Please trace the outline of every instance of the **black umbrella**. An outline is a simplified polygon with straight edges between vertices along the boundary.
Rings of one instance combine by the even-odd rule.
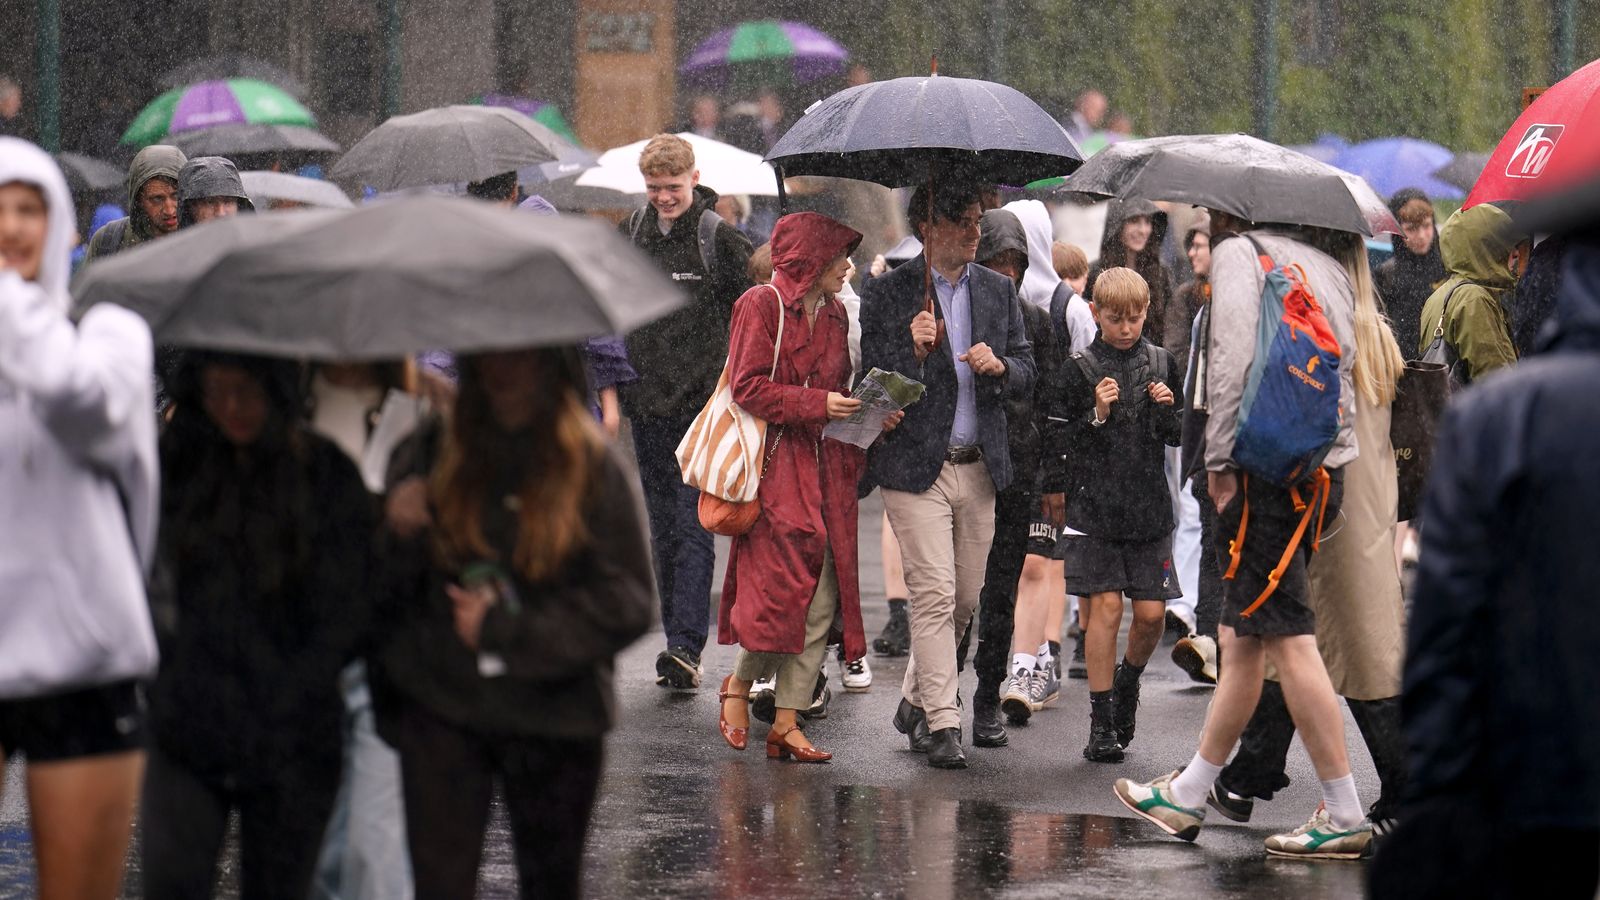
[[[1316,226],[1366,235],[1399,231],[1398,224],[1384,202],[1363,179],[1297,152],[1241,133],[1165,137],[1123,141],[1102,150],[1066,179],[1064,191],[1102,198],[1116,197],[1185,202],[1226,212],[1252,222]]]
[[[573,162],[593,163],[593,156],[522,113],[503,107],[456,105],[391,118],[359,140],[333,168],[332,179],[351,185],[366,185],[383,192],[432,185],[479,181],[501,174],[550,163]]]
[[[893,187],[924,183],[933,175],[1016,185],[1071,172],[1083,163],[1079,149],[1058,122],[1024,94],[1008,86],[984,81],[931,75],[869,83],[841,91],[814,105],[776,144],[766,157],[786,175],[824,175],[870,181]]]
[[[341,146],[315,129],[297,126],[250,124],[231,124],[202,129],[169,133],[166,140],[178,147],[188,156],[221,156],[230,157],[255,154],[294,153],[337,153]]]
[[[70,191],[75,194],[91,193],[121,189],[125,182],[124,170],[104,161],[78,153],[64,152],[53,155],[66,178]]]
[[[576,343],[593,336],[627,332],[683,305],[684,294],[651,262],[607,224],[587,219],[539,217],[467,199],[427,196],[390,201],[351,211],[314,210],[221,219],[139,247],[88,268],[73,288],[80,309],[101,301],[122,304],[149,320],[158,341],[183,346],[297,358],[335,360],[389,359],[432,348],[466,352]]]
[[[307,87],[286,70],[274,64],[238,52],[227,52],[192,61],[168,71],[157,80],[159,85],[164,91],[200,82],[236,78],[248,78],[271,83],[300,98],[307,96]]]
[[[1431,173],[1432,177],[1470,192],[1478,180],[1488,162],[1490,154],[1485,152],[1470,152],[1455,155],[1450,162]]]

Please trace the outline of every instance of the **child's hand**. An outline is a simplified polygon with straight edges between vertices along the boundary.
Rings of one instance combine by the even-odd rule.
[[[1117,382],[1109,376],[1103,378],[1095,389],[1096,403],[1096,418],[1101,421],[1108,420],[1111,406],[1120,399],[1120,390]]]
[[[1163,382],[1155,381],[1150,384],[1148,388],[1148,392],[1151,399],[1156,403],[1162,405],[1173,405],[1175,401],[1174,393]]]

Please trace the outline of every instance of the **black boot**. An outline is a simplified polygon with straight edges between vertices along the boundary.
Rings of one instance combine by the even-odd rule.
[[[961,747],[961,734],[959,728],[945,728],[931,733],[928,754],[928,765],[935,768],[952,769],[966,769],[967,762]]]
[[[909,748],[915,752],[927,752],[930,738],[926,716],[924,710],[911,704],[908,700],[902,698],[892,721],[895,729],[909,738]]]
[[[1113,698],[1111,691],[1091,692],[1091,730],[1089,742],[1082,753],[1087,760],[1098,762],[1121,762],[1124,757],[1123,749],[1117,740],[1116,731],[1113,721]]]
[[[1125,660],[1116,668],[1112,691],[1114,712],[1113,717],[1118,743],[1125,749],[1130,745],[1135,733],[1136,716],[1140,698],[1140,678],[1144,669],[1140,667],[1136,667]]]
[[[974,700],[973,739],[975,746],[993,748],[1007,746],[1008,736],[1001,719],[997,688],[980,683]]]
[[[1375,836],[1381,837],[1393,829],[1399,805],[1398,799],[1405,788],[1406,775],[1399,698],[1388,698],[1374,701],[1347,700],[1347,704],[1368,748],[1380,781],[1380,794],[1368,813]]]
[[[910,649],[910,631],[907,610],[907,601],[903,599],[890,599],[888,603],[890,608],[889,620],[882,632],[873,642],[873,651],[879,655],[892,657],[909,655]]]

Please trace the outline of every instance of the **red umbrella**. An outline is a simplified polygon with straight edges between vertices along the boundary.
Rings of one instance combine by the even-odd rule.
[[[1568,76],[1536,99],[1518,118],[1494,150],[1462,208],[1486,202],[1524,200],[1600,175],[1600,60],[1595,60]]]

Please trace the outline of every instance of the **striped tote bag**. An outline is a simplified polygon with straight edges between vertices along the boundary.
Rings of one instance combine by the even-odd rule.
[[[758,492],[763,468],[763,453],[768,423],[742,409],[732,398],[728,366],[726,362],[715,390],[677,447],[676,452],[684,483],[701,491],[699,513],[702,526],[713,533],[735,535],[748,531],[759,515]],[[785,320],[781,297],[776,288],[771,288],[778,302],[778,326],[770,378],[775,377]]]

